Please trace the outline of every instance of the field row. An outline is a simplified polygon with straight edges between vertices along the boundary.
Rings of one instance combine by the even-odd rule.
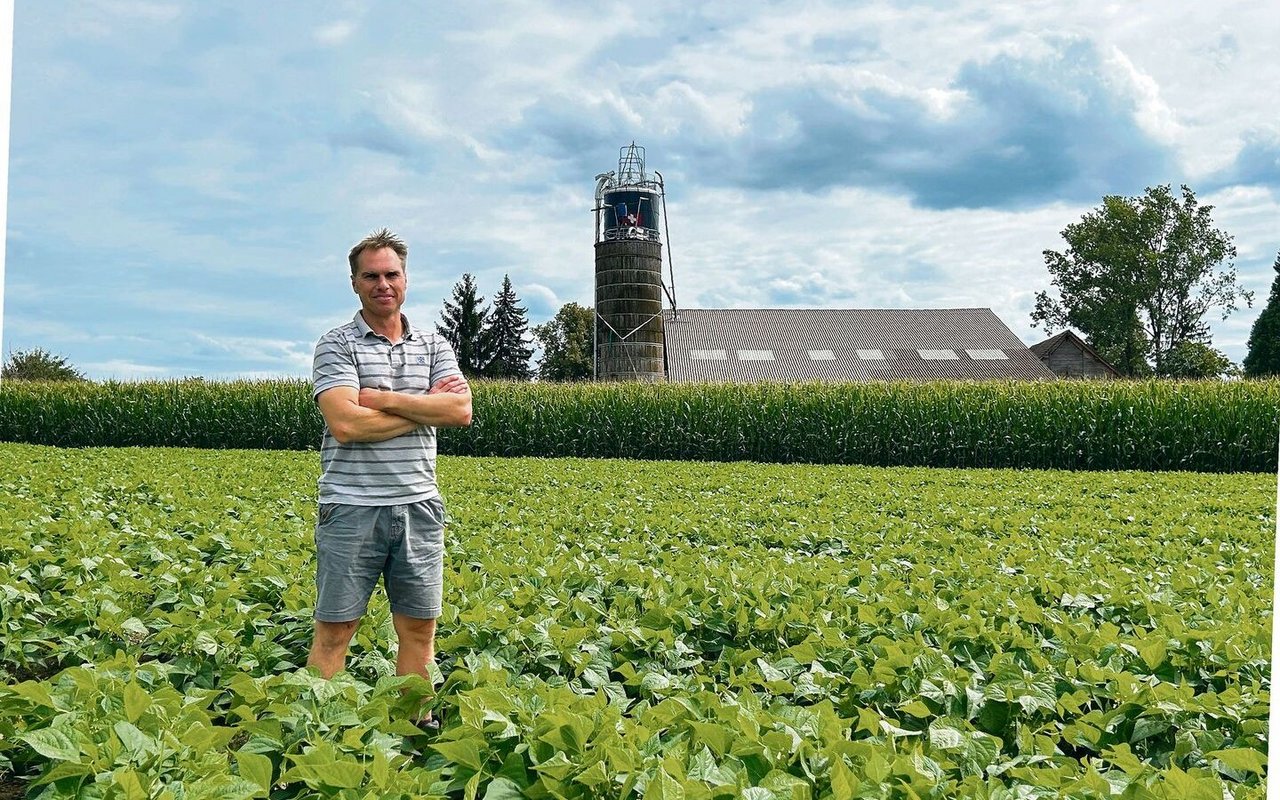
[[[1262,798],[1268,708],[1275,480],[1272,476],[964,470],[519,459],[443,458],[440,467],[452,518],[439,687],[391,678],[394,636],[380,592],[358,636],[349,673],[327,683],[303,670],[312,602],[315,454],[162,450],[74,450],[0,445],[0,591],[3,595],[0,709],[0,774],[39,797],[519,797]],[[426,695],[445,725],[430,736],[406,723],[407,708]]]
[[[1280,380],[1236,382],[1147,382],[767,384],[528,384],[489,382],[475,384],[475,421],[470,428],[445,431],[441,451],[452,455],[620,458],[912,466],[1112,470],[1121,469],[1275,473],[1280,422]],[[67,446],[165,446],[307,450],[318,448],[323,424],[304,381],[217,383],[180,381],[114,384],[27,384],[9,381],[0,387],[0,441]]]

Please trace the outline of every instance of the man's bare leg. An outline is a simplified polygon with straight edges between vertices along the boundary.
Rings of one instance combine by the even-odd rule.
[[[345,660],[350,641],[360,621],[360,619],[343,622],[332,622],[316,621],[313,642],[306,665],[316,667],[326,679],[331,678],[345,666]]]
[[[430,680],[427,665],[434,661],[434,637],[436,625],[436,619],[421,619],[393,613],[393,621],[399,641],[396,669],[398,675],[419,674]],[[432,721],[432,716],[428,710],[416,723],[420,724]]]
[[[393,620],[399,643],[396,667],[397,675],[419,674],[429,678],[427,664],[434,662],[434,637],[436,625],[436,619],[421,619],[393,613]]]

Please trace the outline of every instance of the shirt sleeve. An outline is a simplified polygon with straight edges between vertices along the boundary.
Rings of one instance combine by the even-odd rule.
[[[446,377],[463,375],[457,363],[456,355],[447,340],[437,334],[433,334],[431,364],[430,386],[434,386],[438,382]]]
[[[313,400],[328,389],[343,386],[359,389],[360,385],[356,363],[352,352],[340,331],[334,330],[322,337],[316,345],[313,361]]]

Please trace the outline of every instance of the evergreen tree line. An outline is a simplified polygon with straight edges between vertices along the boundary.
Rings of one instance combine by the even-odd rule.
[[[465,273],[455,285],[451,297],[445,300],[437,330],[453,347],[461,370],[466,376],[528,381],[536,375],[540,380],[555,381],[588,380],[592,374],[593,343],[592,338],[594,318],[591,309],[572,302],[563,306],[552,320],[529,329],[526,307],[522,306],[508,275],[504,275],[502,287],[494,297],[491,306],[485,305],[473,275]],[[543,348],[536,370],[531,364],[534,340]]]

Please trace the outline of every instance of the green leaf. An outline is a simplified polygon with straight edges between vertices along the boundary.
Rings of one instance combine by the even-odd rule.
[[[301,779],[313,788],[358,788],[365,780],[365,769],[351,757],[339,755],[331,743],[325,742],[304,754],[285,756],[294,762],[294,766],[283,773],[280,778],[281,782]]]
[[[186,800],[248,800],[261,795],[262,790],[255,783],[242,779],[230,777],[212,777],[197,781],[187,792]]]
[[[932,712],[925,703],[919,700],[914,700],[900,707],[900,709],[906,713],[918,718],[925,718],[932,716]]]
[[[38,706],[52,709],[57,707],[45,684],[32,681],[25,681],[6,688]]]
[[[135,683],[131,682],[126,684],[123,693],[123,702],[126,719],[129,723],[136,723],[141,716],[150,706],[152,702],[150,695]]]
[[[831,759],[830,780],[834,800],[853,800],[861,784],[857,777],[840,756],[835,754]]]
[[[611,780],[611,776],[604,761],[597,761],[588,768],[579,773],[573,777],[573,781],[589,787],[596,787],[607,783]]]
[[[134,725],[122,720],[115,723],[112,729],[120,740],[125,750],[130,756],[135,757],[151,752],[155,747],[156,743],[154,739],[143,732]]]
[[[524,794],[516,783],[504,777],[497,777],[490,781],[483,795],[483,800],[524,800]]]
[[[142,784],[137,772],[132,769],[122,767],[115,770],[112,774],[112,781],[122,792],[124,800],[147,800],[149,796]]]
[[[691,720],[688,724],[695,734],[694,739],[708,746],[716,757],[722,757],[728,753],[734,737],[733,733],[724,727],[717,724]]]
[[[1167,645],[1163,639],[1151,638],[1144,642],[1140,643],[1137,647],[1139,654],[1148,668],[1154,670],[1164,662],[1167,651]]]
[[[480,747],[475,739],[465,739],[460,741],[434,743],[429,746],[450,761],[477,771],[481,770],[483,763]]]
[[[1208,758],[1215,758],[1231,769],[1254,772],[1260,776],[1264,774],[1266,766],[1266,753],[1250,748],[1230,748],[1210,751],[1204,754]]]
[[[269,792],[272,788],[273,772],[273,764],[270,758],[260,754],[241,750],[234,753],[240,777],[252,782],[265,792]]]
[[[643,800],[684,800],[685,794],[684,790],[680,783],[665,770],[660,768],[656,774],[649,781],[645,789]]]
[[[575,769],[576,765],[570,761],[564,752],[557,751],[549,758],[538,764],[534,765],[533,769],[539,773],[547,775],[557,780],[566,780]]]
[[[27,743],[33,750],[47,758],[60,761],[79,761],[80,751],[78,744],[62,731],[54,728],[44,728],[21,735],[19,739]]]

